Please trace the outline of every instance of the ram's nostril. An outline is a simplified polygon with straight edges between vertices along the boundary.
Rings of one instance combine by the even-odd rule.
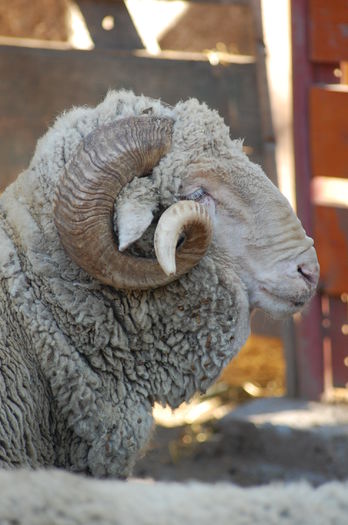
[[[298,265],[297,270],[300,275],[307,281],[311,284],[314,280],[314,276],[312,272],[303,266],[302,265]]]

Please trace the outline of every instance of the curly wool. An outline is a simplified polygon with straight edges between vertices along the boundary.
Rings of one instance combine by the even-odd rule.
[[[217,270],[213,257],[209,254],[187,275],[162,289],[140,292],[117,291],[100,284],[75,265],[64,252],[53,222],[52,205],[55,189],[65,165],[83,137],[98,127],[119,118],[140,114],[149,108],[157,116],[168,115],[175,119],[172,150],[153,171],[150,183],[155,206],[166,206],[176,200],[182,174],[192,162],[210,148],[222,151],[229,132],[218,115],[194,100],[182,103],[171,109],[157,101],[126,92],[112,93],[96,108],[77,108],[63,115],[39,142],[30,166],[0,198],[0,362],[0,466],[26,465],[31,467],[55,465],[99,476],[128,476],[137,457],[146,446],[152,427],[151,405],[156,401],[175,407],[198,391],[205,391],[244,342],[248,334],[248,304],[246,295],[237,277],[230,284]],[[138,179],[123,191],[140,197],[144,191]],[[242,150],[236,142],[236,155]]]
[[[314,488],[303,482],[285,485],[281,483],[259,487],[243,488],[226,483],[206,484],[195,482],[188,483],[142,482],[132,480],[126,483],[112,480],[93,480],[63,472],[51,471],[26,472],[20,470],[16,472],[0,472],[0,522],[4,525],[45,525],[49,523],[53,525],[93,525],[97,523],[101,525],[151,525],[155,523],[165,523],[169,525],[193,524],[208,525],[215,523],[222,525],[263,525],[267,524],[290,525],[343,525],[347,523],[348,504],[347,499],[348,483],[333,482]]]

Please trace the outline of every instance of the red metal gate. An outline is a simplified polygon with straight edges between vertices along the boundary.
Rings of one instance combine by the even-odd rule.
[[[308,312],[297,322],[297,354],[298,392],[300,396],[315,398],[322,396],[329,398],[348,393],[348,141],[348,2],[343,0],[292,0],[293,91],[294,95],[294,136],[298,213],[306,229],[314,235],[321,268],[320,292]]]

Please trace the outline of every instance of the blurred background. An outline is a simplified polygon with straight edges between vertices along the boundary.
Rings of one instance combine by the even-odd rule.
[[[174,104],[181,99],[196,97],[219,111],[230,128],[231,138],[243,137],[246,151],[254,161],[260,164],[273,182],[279,186],[297,212],[307,232],[314,237],[321,266],[320,291],[305,312],[288,321],[276,322],[256,311],[252,319],[252,335],[241,352],[224,371],[220,380],[206,395],[174,412],[156,407],[155,414],[159,426],[181,430],[166,441],[162,452],[172,461],[185,450],[192,450],[193,444],[209,441],[214,432],[212,424],[240,404],[254,398],[283,397],[335,402],[348,400],[348,5],[346,0],[179,0],[0,0],[0,193],[28,165],[37,141],[60,112],[75,105],[96,105],[110,89],[128,89]]]

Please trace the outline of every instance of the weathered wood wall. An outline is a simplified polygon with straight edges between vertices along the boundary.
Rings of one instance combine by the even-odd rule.
[[[243,63],[222,63],[212,66],[204,54],[190,58],[190,54],[183,54],[180,59],[170,60],[161,57],[136,56],[133,50],[140,49],[142,45],[123,2],[79,0],[78,3],[96,47],[91,51],[49,49],[17,46],[0,46],[0,154],[2,161],[0,177],[0,192],[28,164],[37,140],[61,111],[74,105],[96,105],[110,89],[128,89],[154,97],[159,97],[173,105],[180,99],[196,97],[219,111],[230,127],[232,137],[243,137],[253,159],[262,165],[264,160],[264,146],[258,89],[258,71],[256,61],[251,57]],[[222,4],[218,14],[221,19],[221,7],[231,20],[234,14],[239,13],[239,20],[247,6],[227,6]],[[249,17],[245,22],[244,48],[249,52],[252,46],[250,40],[252,16],[249,11]],[[114,16],[115,30],[104,31],[101,24],[104,16]],[[182,20],[182,30],[187,35],[186,21]],[[49,0],[35,0],[34,4],[38,10],[40,2]],[[213,5],[206,5],[211,17]],[[240,31],[238,37],[240,46],[243,39]],[[205,4],[198,5],[202,13]]]

